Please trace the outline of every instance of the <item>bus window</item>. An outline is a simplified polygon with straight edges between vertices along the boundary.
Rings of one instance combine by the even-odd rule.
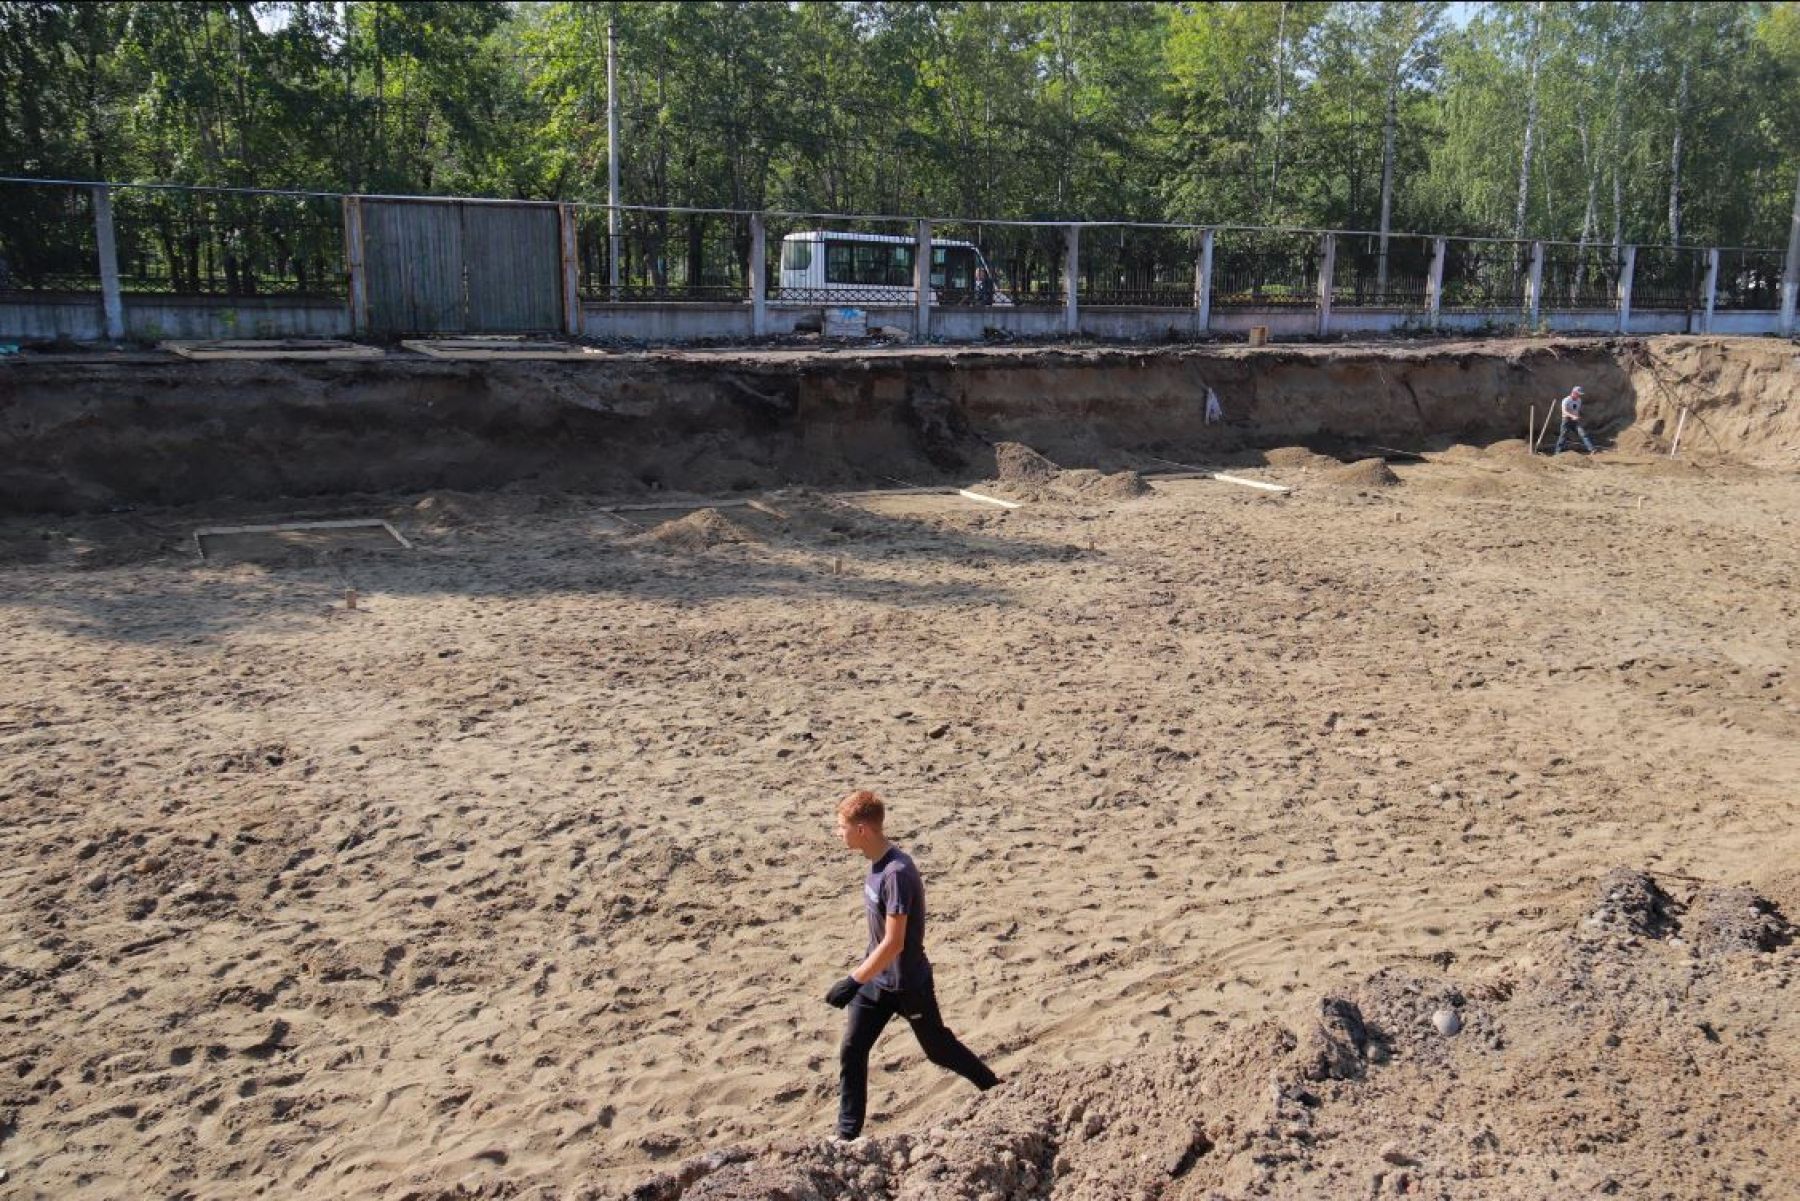
[[[854,247],[855,257],[855,269],[854,282],[865,285],[878,285],[886,283],[886,266],[889,248],[883,245],[859,244]]]
[[[882,286],[910,286],[913,252],[911,246],[877,243],[872,244],[857,244],[855,248],[855,283]]]
[[[909,286],[913,284],[915,249],[912,245],[893,247],[894,252],[890,268],[890,282],[898,286]]]
[[[803,272],[810,269],[812,258],[811,243],[801,240],[795,241],[784,241],[782,255],[782,269],[786,271]]]
[[[848,284],[856,282],[853,272],[853,245],[842,242],[826,242],[826,282],[837,284]]]
[[[888,287],[909,287],[912,283],[913,247],[901,244],[830,241],[826,243],[826,279],[828,283]]]

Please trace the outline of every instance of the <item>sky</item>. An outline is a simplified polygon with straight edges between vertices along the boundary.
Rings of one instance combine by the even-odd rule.
[[[1455,28],[1460,29],[1465,27],[1482,5],[1471,0],[1459,0],[1449,4],[1446,13],[1447,20]]]

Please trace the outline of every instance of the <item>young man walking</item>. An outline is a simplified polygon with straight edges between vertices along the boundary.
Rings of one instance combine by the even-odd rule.
[[[868,1059],[875,1042],[892,1016],[899,1014],[907,1020],[930,1062],[960,1074],[984,1092],[999,1082],[994,1073],[944,1026],[936,1001],[931,966],[924,950],[926,911],[923,881],[912,859],[884,836],[884,803],[871,791],[850,793],[837,807],[837,832],[846,847],[863,855],[870,863],[863,890],[869,932],[868,949],[861,965],[827,992],[826,1001],[837,1008],[848,1007],[848,1022],[840,1052],[841,1090],[837,1133],[842,1139],[859,1137],[865,1119]]]

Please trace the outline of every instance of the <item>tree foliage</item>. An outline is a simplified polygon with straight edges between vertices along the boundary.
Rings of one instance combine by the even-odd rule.
[[[1091,4],[1066,0],[856,0],[849,2],[460,3],[453,0],[160,0],[154,3],[0,2],[0,171],[19,175],[599,200],[606,196],[606,28],[617,27],[624,198],[632,203],[1011,217],[1124,218],[1510,234],[1573,239],[1775,244],[1785,239],[1800,148],[1800,25],[1792,3],[1488,3],[1457,27],[1442,4],[1417,1]]]

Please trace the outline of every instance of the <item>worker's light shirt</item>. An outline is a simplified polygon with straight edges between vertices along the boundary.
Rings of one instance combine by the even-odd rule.
[[[1563,418],[1569,420],[1580,421],[1581,411],[1582,398],[1572,392],[1560,401]]]

